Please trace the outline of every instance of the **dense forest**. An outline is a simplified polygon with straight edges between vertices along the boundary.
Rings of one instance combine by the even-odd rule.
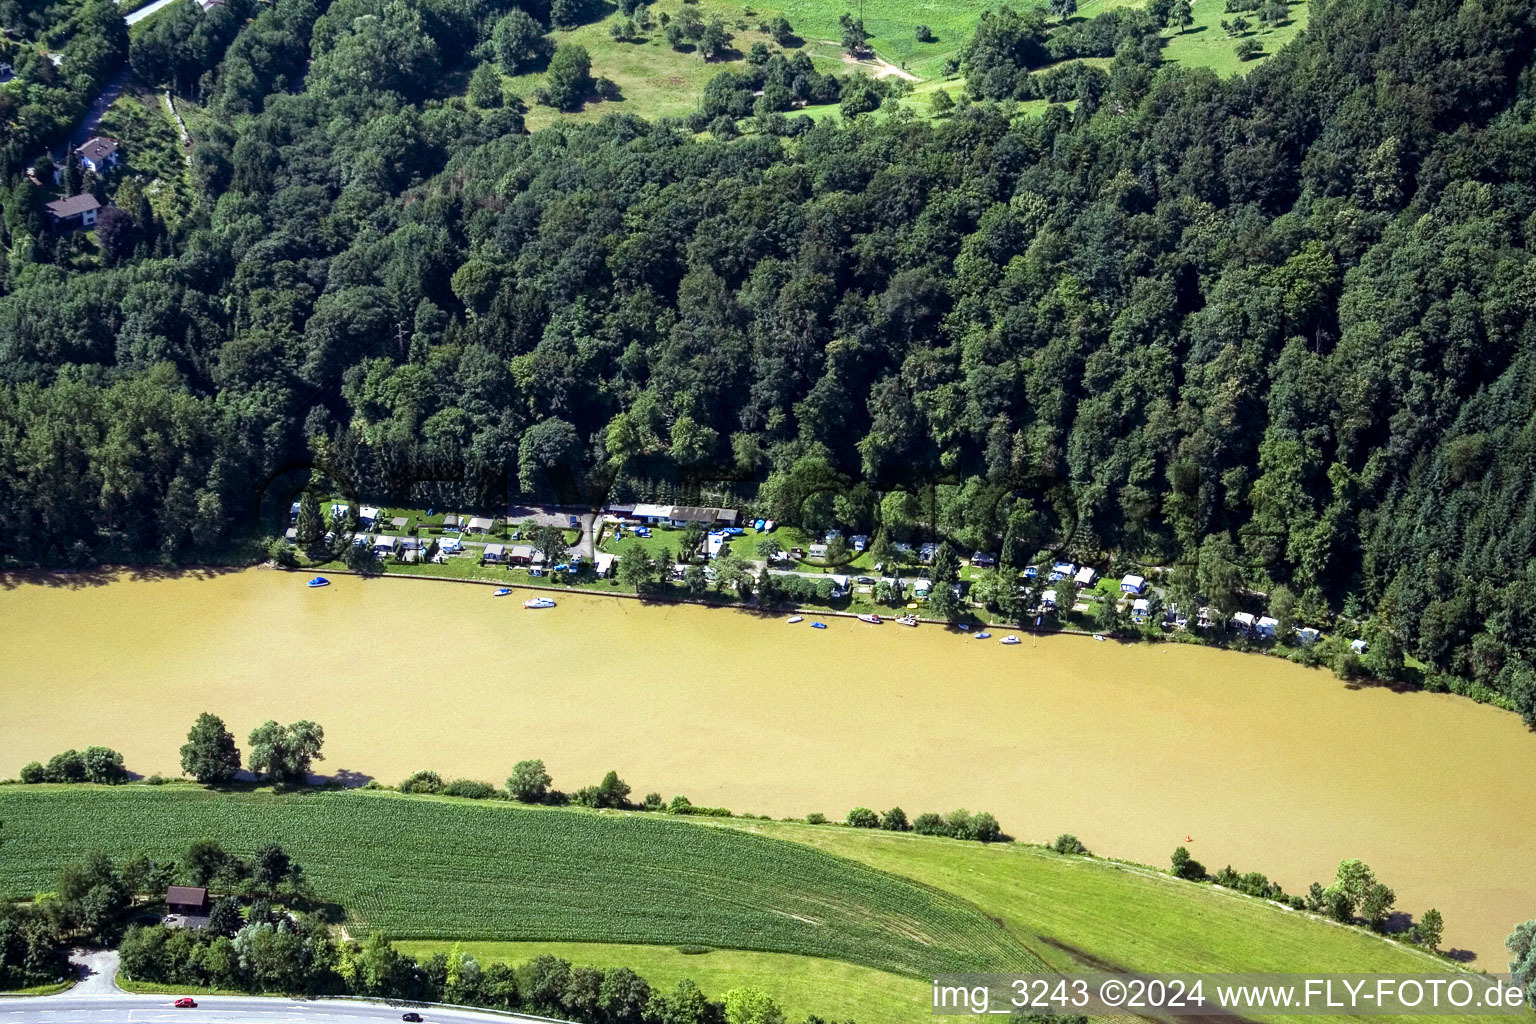
[[[1294,592],[1303,620],[1362,619],[1374,673],[1397,675],[1407,655],[1536,716],[1536,326],[1536,78],[1530,5],[1522,0],[1313,0],[1309,30],[1246,77],[1161,65],[1147,21],[1125,14],[1048,39],[1032,17],[999,10],[962,54],[971,99],[939,119],[900,112],[824,124],[744,105],[757,87],[809,88],[782,57],[710,90],[698,120],[652,123],[624,116],[525,134],[517,105],[484,111],[438,90],[513,6],[496,0],[277,0],[200,48],[133,49],[228,124],[197,139],[193,170],[207,205],[171,238],[89,271],[50,261],[14,198],[4,214],[11,253],[0,288],[0,551],[9,564],[197,558],[249,527],[270,474],[314,461],[363,495],[426,495],[491,508],[510,497],[665,498],[703,491],[807,525],[937,531],[966,547],[1112,551],[1175,569],[1174,586],[1229,606],[1245,586]],[[1030,73],[1046,61],[1114,47],[1109,67]],[[1024,117],[1018,98],[1070,95],[1077,103]],[[741,131],[694,132],[724,116]]]

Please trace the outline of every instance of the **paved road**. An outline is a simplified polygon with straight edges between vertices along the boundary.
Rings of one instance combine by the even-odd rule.
[[[125,16],[125,22],[131,26],[157,12],[175,0],[156,0]],[[121,0],[115,1],[121,4]]]
[[[198,997],[197,1009],[174,1009],[172,996],[117,994],[82,996],[71,991],[57,996],[0,998],[0,1024],[392,1024],[399,1021],[402,1010],[385,1005],[339,1000],[297,1001],[285,998],[235,997]],[[428,1024],[505,1024],[510,1021],[539,1021],[543,1018],[425,1007],[418,1010]]]
[[[117,950],[88,950],[78,949],[71,952],[70,962],[77,972],[78,982],[68,993],[73,996],[115,995],[120,993],[115,980],[118,972],[119,956]]]

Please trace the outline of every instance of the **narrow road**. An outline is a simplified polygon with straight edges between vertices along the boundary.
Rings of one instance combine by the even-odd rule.
[[[134,11],[125,16],[126,23],[131,26],[148,17],[167,6],[176,0],[155,0],[145,6]],[[119,4],[122,0],[114,0]]]
[[[0,997],[0,1024],[226,1024],[384,1024],[400,1021],[401,1010],[387,1005],[349,1000],[298,1000],[280,997],[198,997],[196,1009],[174,1009],[174,996],[129,994],[77,995],[72,991],[49,997]],[[541,1022],[547,1018],[431,1007],[416,1007],[428,1024],[483,1024],[512,1021]]]

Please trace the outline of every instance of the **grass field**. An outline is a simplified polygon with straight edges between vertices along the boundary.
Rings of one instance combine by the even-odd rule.
[[[672,947],[595,943],[467,942],[461,948],[484,964],[498,960],[516,965],[545,954],[561,957],[579,966],[631,967],[654,987],[670,991],[680,979],[691,979],[713,998],[748,979],[763,979],[757,985],[770,991],[792,1021],[814,1013],[830,1020],[855,1020],[860,1024],[895,1024],[922,1019],[928,1015],[929,985],[924,981],[830,960],[809,957],[728,950],[684,953]],[[403,951],[420,956],[449,952],[455,943],[443,941],[407,941],[398,944]]]
[[[1239,15],[1226,13],[1223,0],[1193,0],[1191,7],[1195,22],[1182,33],[1170,31],[1163,33],[1167,41],[1162,54],[1168,62],[1193,67],[1208,67],[1223,77],[1245,73],[1273,54],[1307,25],[1309,7],[1303,0],[1289,0],[1289,21],[1267,28],[1254,13]],[[1264,48],[1259,56],[1245,62],[1236,57],[1235,49],[1238,39],[1227,36],[1220,26],[1222,20],[1232,20],[1241,15],[1255,26],[1243,37],[1257,40]]]
[[[1005,970],[1039,961],[976,907],[956,897],[800,845],[648,815],[605,815],[373,793],[219,794],[194,788],[134,787],[116,790],[87,787],[9,788],[0,792],[0,820],[5,821],[6,855],[0,866],[0,893],[22,896],[49,888],[60,866],[94,849],[170,858],[192,838],[210,836],[237,850],[251,851],[265,841],[280,841],[303,866],[319,893],[346,908],[354,934],[380,928],[395,937],[600,941],[741,948],[824,957],[914,976],[945,970]]]

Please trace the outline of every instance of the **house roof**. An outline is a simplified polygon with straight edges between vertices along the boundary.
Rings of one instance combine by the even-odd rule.
[[[101,204],[94,195],[86,193],[47,203],[45,209],[56,218],[67,218],[77,216],[100,208]]]
[[[489,530],[494,526],[492,519],[480,517],[471,517],[467,525],[469,529],[480,529]]]
[[[96,164],[100,164],[112,158],[118,150],[118,143],[110,138],[98,136],[90,139],[75,150],[78,155]]]
[[[202,905],[207,901],[208,890],[202,887],[170,886],[167,890],[165,900],[166,904],[189,905]]]

